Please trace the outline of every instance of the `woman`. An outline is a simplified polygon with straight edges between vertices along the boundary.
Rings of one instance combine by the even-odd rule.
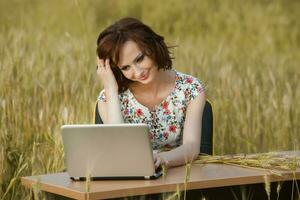
[[[138,20],[133,18],[123,18],[105,29],[99,36],[97,42],[97,72],[103,83],[104,89],[100,93],[98,100],[98,107],[100,115],[104,123],[147,123],[150,128],[150,135],[153,149],[155,150],[154,157],[155,167],[157,168],[161,165],[172,167],[182,165],[192,161],[199,154],[200,144],[201,122],[205,101],[204,85],[198,79],[189,75],[184,74],[172,69],[172,59],[170,55],[169,49],[166,45],[163,37],[157,34],[149,27]],[[171,151],[161,151],[166,148]]]

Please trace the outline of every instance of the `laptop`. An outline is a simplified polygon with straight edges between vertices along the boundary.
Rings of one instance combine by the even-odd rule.
[[[62,137],[64,148],[67,171],[72,180],[86,180],[86,176],[93,180],[129,179],[158,179],[162,174],[162,170],[155,170],[152,148],[149,136],[149,129],[147,124],[87,124],[85,125],[63,125],[61,128]]]

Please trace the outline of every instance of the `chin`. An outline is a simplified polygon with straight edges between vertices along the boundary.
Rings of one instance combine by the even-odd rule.
[[[148,78],[144,80],[136,79],[135,81],[140,83],[143,84],[147,84],[151,83],[154,79],[154,75],[155,76],[153,73],[152,74],[150,70]]]
[[[157,77],[157,71],[155,71],[152,69],[149,70],[149,75],[147,79],[143,80],[139,79],[132,80],[135,82],[140,84],[144,84],[145,85],[150,84],[154,81],[155,77],[156,75]]]

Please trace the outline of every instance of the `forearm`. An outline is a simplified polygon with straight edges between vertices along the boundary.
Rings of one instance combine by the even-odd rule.
[[[195,145],[188,144],[184,144],[172,150],[165,152],[163,152],[159,154],[166,163],[167,167],[173,167],[183,165],[191,162],[195,159],[196,159],[199,153],[199,148]]]
[[[118,92],[111,92],[107,91],[106,94],[106,99],[107,97],[106,104],[106,123],[111,124],[115,124],[124,123],[124,121],[123,117],[121,113],[121,108],[120,101],[118,96]]]

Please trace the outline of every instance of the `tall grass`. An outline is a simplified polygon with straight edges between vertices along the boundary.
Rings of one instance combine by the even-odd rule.
[[[28,192],[20,184],[19,177],[23,176],[60,171],[64,169],[62,145],[59,128],[63,123],[92,123],[94,103],[101,86],[95,74],[95,43],[97,35],[104,27],[123,16],[131,16],[139,18],[165,37],[168,44],[180,46],[173,51],[175,58],[174,67],[178,70],[198,76],[206,85],[208,97],[214,105],[215,129],[215,154],[264,152],[266,151],[299,149],[300,129],[300,91],[299,79],[300,47],[300,2],[296,0],[263,0],[247,1],[229,0],[185,1],[181,0],[157,1],[140,1],[136,0],[122,1],[113,0],[109,1],[99,0],[95,1],[63,0],[46,1],[28,0],[0,0],[0,183],[0,196],[4,199],[30,199]]]

